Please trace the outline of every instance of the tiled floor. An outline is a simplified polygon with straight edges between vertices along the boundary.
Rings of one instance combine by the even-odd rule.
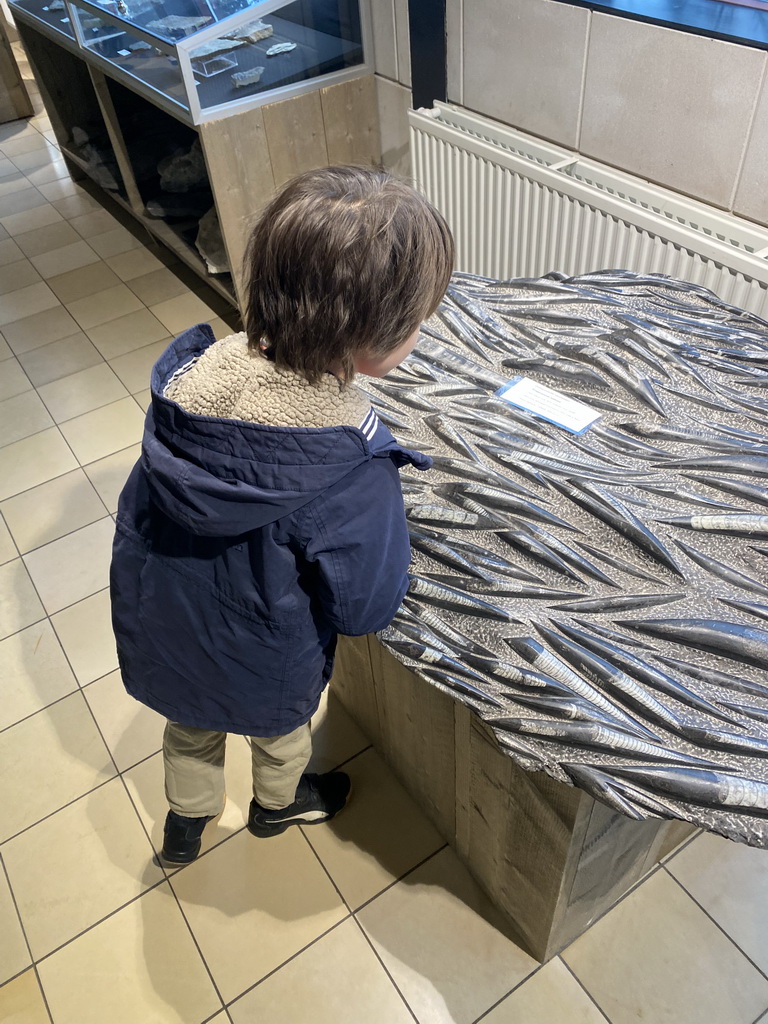
[[[354,779],[355,800],[336,822],[259,841],[245,832],[243,814],[250,796],[247,743],[233,736],[228,749],[228,808],[206,831],[200,860],[182,871],[164,871],[152,860],[164,817],[159,718],[124,695],[108,623],[107,570],[117,493],[137,455],[150,366],[173,332],[214,313],[217,300],[191,287],[67,176],[43,113],[0,129],[0,803],[0,1020],[15,1024],[227,1024],[465,1024],[482,1019],[490,1024],[747,1024],[768,1019],[768,854],[701,835],[672,857],[561,955],[542,968],[507,939],[503,924],[469,876],[332,697],[315,722],[315,764],[321,771],[343,763]]]

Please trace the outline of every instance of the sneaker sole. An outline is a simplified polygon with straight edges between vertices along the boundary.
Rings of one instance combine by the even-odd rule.
[[[268,826],[255,826],[250,820],[246,823],[248,831],[253,835],[259,838],[266,838],[281,834],[294,825],[316,825],[324,823],[330,820],[343,810],[348,804],[352,795],[352,788],[350,787],[343,805],[337,811],[322,818],[304,819],[296,817],[283,821],[277,821]]]

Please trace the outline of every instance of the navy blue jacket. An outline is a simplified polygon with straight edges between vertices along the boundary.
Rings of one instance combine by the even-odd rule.
[[[409,463],[425,470],[431,459],[400,447],[386,427],[372,417],[366,433],[354,425],[319,428],[275,427],[190,413],[162,394],[169,377],[215,341],[209,327],[201,324],[178,337],[159,359],[152,372],[152,403],[147,415],[141,456],[120,497],[111,571],[112,614],[121,671],[128,693],[173,721],[206,729],[260,736],[283,735],[297,728],[312,716],[331,673],[337,633],[359,635],[385,628],[397,610],[406,589],[410,552],[397,466]]]

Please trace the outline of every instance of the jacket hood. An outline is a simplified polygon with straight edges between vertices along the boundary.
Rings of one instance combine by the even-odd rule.
[[[164,393],[173,391],[172,381],[191,369],[217,341],[209,325],[203,323],[186,331],[172,342],[154,366],[151,379],[152,402],[146,419],[140,464],[155,502],[169,517],[193,533],[208,536],[239,536],[295,512],[352,472],[360,464],[374,458],[390,458],[399,466],[409,463],[418,469],[428,469],[432,462],[427,455],[401,447],[372,409],[358,427],[342,423],[329,426],[278,426],[236,418],[192,412]],[[296,402],[306,399],[306,382],[297,375]],[[309,409],[308,422],[314,421]]]

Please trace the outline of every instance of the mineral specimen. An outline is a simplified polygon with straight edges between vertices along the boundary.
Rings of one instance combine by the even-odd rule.
[[[238,27],[223,35],[224,39],[239,40],[246,42],[255,43],[262,39],[267,38],[273,34],[273,26],[264,22],[259,19]]]
[[[187,17],[175,15],[169,15],[161,19],[158,19],[148,23],[147,27],[161,32],[179,32],[187,36],[212,20],[210,16],[205,16]]]
[[[282,53],[291,51],[296,48],[297,43],[289,42],[275,44],[266,51],[266,55],[269,57],[277,55]]]
[[[232,74],[231,79],[236,88],[245,87],[259,82],[264,71],[264,67],[254,67],[256,68],[238,72]]]

